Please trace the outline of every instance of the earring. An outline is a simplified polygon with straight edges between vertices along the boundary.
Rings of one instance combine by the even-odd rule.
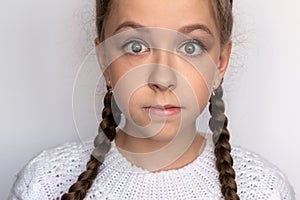
[[[212,96],[215,97],[217,88],[214,84],[213,86],[212,91]],[[217,87],[221,87],[222,83],[223,83],[224,77],[222,77],[220,83],[221,84]]]
[[[112,87],[110,83],[110,81],[106,86],[108,93],[111,94],[112,92]]]
[[[100,41],[98,37],[96,38],[95,38],[94,42],[95,46],[99,45],[100,43]]]
[[[212,96],[215,96],[215,90],[216,92],[215,84],[212,89],[213,89],[212,92]]]

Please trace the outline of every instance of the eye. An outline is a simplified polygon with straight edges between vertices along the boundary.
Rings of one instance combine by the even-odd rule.
[[[136,40],[132,40],[128,42],[122,46],[122,47],[126,53],[131,53],[129,54],[137,55],[145,52],[149,49],[148,48],[142,41]]]
[[[205,47],[200,41],[192,39],[192,40],[185,41],[183,44],[181,44],[178,50],[180,52],[184,54],[184,55],[191,56],[196,56],[202,54],[206,49]]]

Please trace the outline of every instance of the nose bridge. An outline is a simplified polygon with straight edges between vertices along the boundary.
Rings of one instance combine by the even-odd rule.
[[[169,52],[165,49],[154,49],[153,52],[153,63],[155,63],[167,66],[171,65],[171,52]]]
[[[149,85],[152,89],[161,90],[171,89],[172,90],[176,88],[177,84],[177,78],[175,70],[173,66],[172,65],[172,55],[171,53],[164,50],[156,50],[153,55],[154,57],[152,61],[152,66],[151,71],[148,82],[149,82]]]

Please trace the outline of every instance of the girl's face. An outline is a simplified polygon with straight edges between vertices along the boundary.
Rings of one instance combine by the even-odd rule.
[[[119,107],[126,118],[125,132],[138,137],[149,138],[160,140],[169,140],[174,137],[177,132],[190,126],[194,127],[197,116],[201,113],[207,104],[212,91],[212,86],[217,87],[226,70],[231,48],[230,44],[221,47],[217,27],[209,0],[113,0],[111,11],[104,24],[104,38],[108,41],[103,43],[105,58],[100,59],[105,63],[101,66],[108,66],[104,73],[107,83],[112,85],[115,99]]]

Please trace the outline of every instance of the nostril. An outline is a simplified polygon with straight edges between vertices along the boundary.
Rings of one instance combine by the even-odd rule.
[[[149,87],[154,90],[159,90],[163,89],[163,86],[156,83],[149,83]]]
[[[160,91],[169,90],[167,89],[172,90],[175,88],[175,85],[173,84],[166,85],[157,83],[149,83],[150,88],[154,89],[155,90],[162,90]]]
[[[148,79],[149,86],[153,89],[158,90],[168,90],[166,89],[173,90],[175,87],[176,89],[177,81],[177,77],[175,72],[171,67],[158,65],[152,65],[149,70],[150,72]]]
[[[174,84],[170,84],[168,87],[168,89],[172,90],[175,89],[176,86]]]

